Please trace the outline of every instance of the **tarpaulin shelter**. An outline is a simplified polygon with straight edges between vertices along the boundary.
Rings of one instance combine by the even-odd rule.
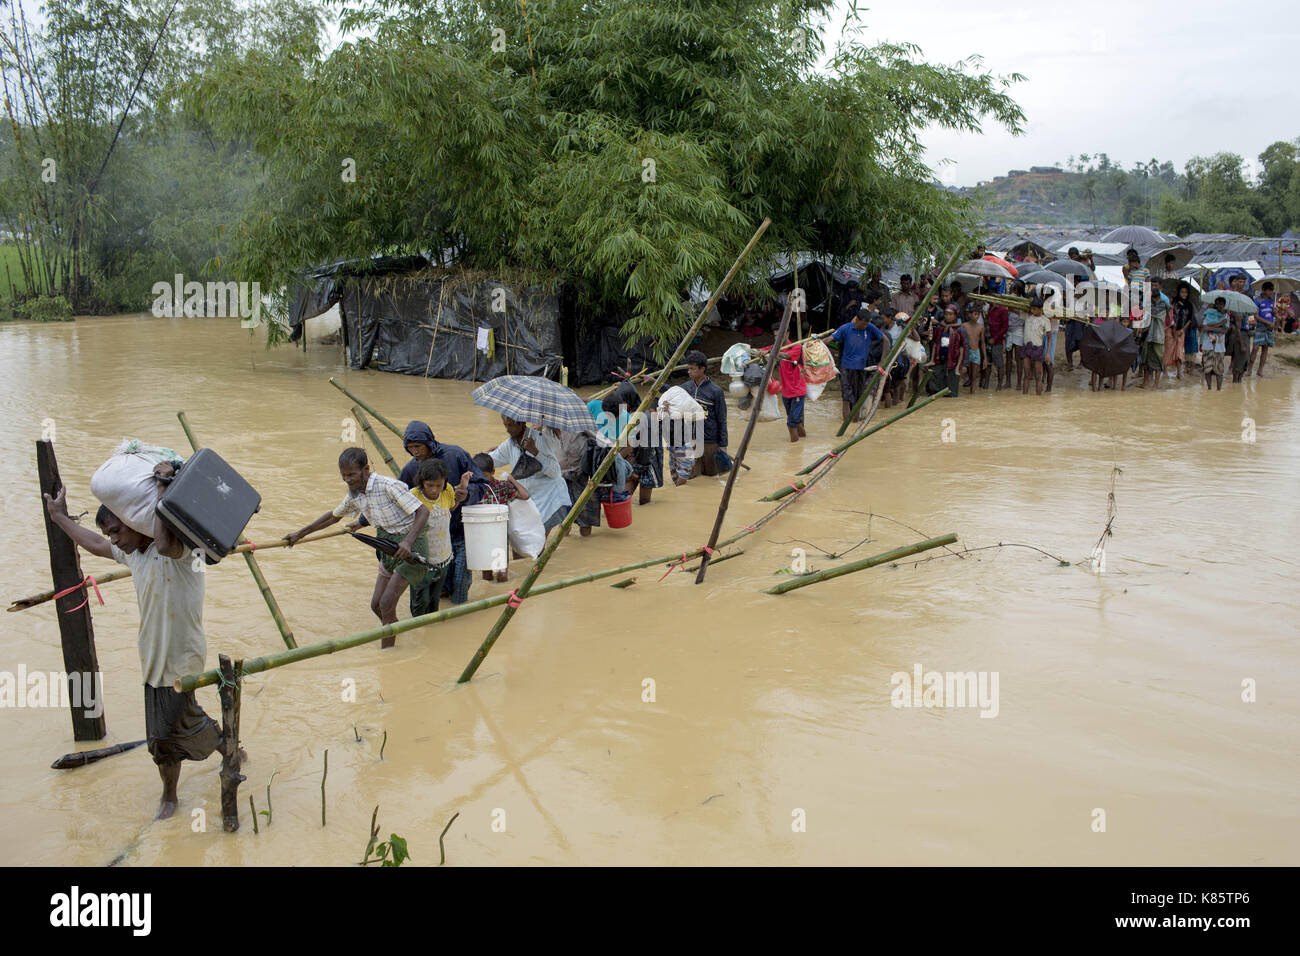
[[[429,268],[422,257],[383,257],[361,262],[338,263],[313,270],[303,280],[290,312],[293,338],[301,336],[303,322],[337,303],[341,310],[343,339],[349,365],[356,369],[368,368],[429,377],[482,381],[504,374],[541,375],[558,381],[564,363],[560,293],[520,278],[476,273],[458,269]]]

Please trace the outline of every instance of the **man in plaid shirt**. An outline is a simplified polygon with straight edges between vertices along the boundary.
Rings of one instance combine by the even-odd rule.
[[[324,514],[302,529],[285,536],[290,548],[306,535],[330,526],[347,517],[364,516],[379,537],[397,543],[397,551],[392,555],[379,554],[380,565],[370,608],[384,625],[397,622],[397,603],[407,587],[422,580],[426,572],[426,565],[409,559],[414,554],[427,559],[429,546],[425,530],[430,512],[419,502],[402,481],[371,473],[365,449],[353,447],[344,450],[339,459],[340,474],[348,488],[348,494],[334,510]],[[381,648],[393,647],[397,638],[390,636],[382,639]],[[348,529],[359,527],[359,522],[353,522]]]

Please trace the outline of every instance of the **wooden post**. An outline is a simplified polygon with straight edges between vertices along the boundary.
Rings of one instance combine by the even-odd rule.
[[[245,551],[243,555],[256,584],[268,607],[285,644],[290,649],[297,647],[296,641],[277,601],[262,573],[258,562],[252,551]],[[197,452],[200,446],[191,430],[184,411],[178,411],[177,417],[193,450]]]
[[[240,772],[239,735],[239,723],[241,699],[242,660],[233,665],[228,655],[219,654],[219,668],[221,676],[219,694],[222,713],[222,732],[220,746],[222,761],[220,773],[223,828],[224,832],[236,832],[239,828],[238,786],[246,779]]]
[[[93,687],[102,699],[102,683],[95,644],[89,594],[78,586],[85,580],[76,544],[50,519],[43,494],[56,495],[62,486],[52,442],[39,439],[36,443],[39,485],[42,493],[40,505],[45,524],[52,576],[55,592],[75,587],[72,592],[59,599],[56,604],[74,739],[78,741],[100,740],[106,736],[106,721],[101,708],[99,717],[86,717],[87,706],[82,693],[83,688]]]
[[[788,300],[765,367],[763,380],[758,390],[758,396],[754,402],[742,441],[733,460],[734,464],[728,475],[707,546],[704,550],[695,581],[697,585],[703,583],[708,567],[711,553],[716,547],[733,488],[751,438],[759,418],[761,407],[767,396],[767,387],[781,361],[780,352],[787,335],[795,301],[794,295]]]

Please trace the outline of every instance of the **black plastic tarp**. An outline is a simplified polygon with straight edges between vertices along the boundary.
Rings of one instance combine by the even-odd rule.
[[[502,374],[537,375],[559,380],[563,363],[558,296],[537,288],[514,289],[496,280],[465,281],[454,277],[402,276],[345,281],[340,302],[349,366],[439,378],[484,381]],[[479,348],[480,329],[491,330],[492,352],[490,356]]]

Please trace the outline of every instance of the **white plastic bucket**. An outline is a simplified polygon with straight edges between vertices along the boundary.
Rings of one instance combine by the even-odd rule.
[[[466,546],[466,563],[469,570],[477,571],[505,569],[504,562],[508,562],[507,537],[509,506],[502,504],[464,505],[461,510]],[[493,564],[494,556],[501,567],[495,569]]]

